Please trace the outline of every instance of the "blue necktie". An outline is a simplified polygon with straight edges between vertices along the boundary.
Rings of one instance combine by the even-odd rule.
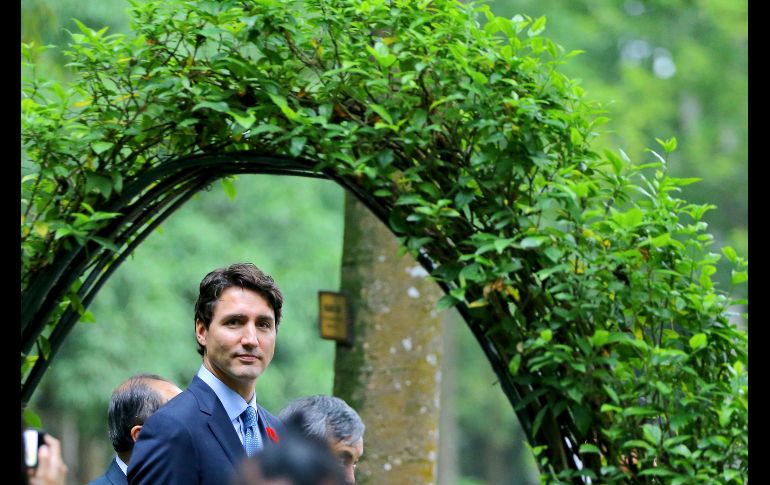
[[[261,437],[258,430],[257,423],[257,414],[254,408],[250,406],[247,406],[246,410],[242,413],[241,418],[243,421],[245,429],[244,434],[244,445],[247,455],[250,456],[254,455],[262,446]]]

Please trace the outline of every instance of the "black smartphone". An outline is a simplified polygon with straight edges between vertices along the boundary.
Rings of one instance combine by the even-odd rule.
[[[24,460],[26,467],[31,468],[36,468],[38,464],[38,449],[44,442],[45,431],[40,429],[31,428],[23,430]]]

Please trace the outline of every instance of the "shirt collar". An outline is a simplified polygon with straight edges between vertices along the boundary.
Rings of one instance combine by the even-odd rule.
[[[243,398],[214,375],[202,364],[200,367],[197,376],[201,379],[213,390],[223,405],[231,421],[238,418],[249,404],[256,410],[256,393],[253,394],[249,403],[245,402]]]
[[[124,463],[116,454],[115,459],[118,465],[122,471],[124,475],[127,475],[127,465],[128,464]]]

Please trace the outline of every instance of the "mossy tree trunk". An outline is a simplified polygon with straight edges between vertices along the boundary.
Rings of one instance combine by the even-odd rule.
[[[442,292],[410,254],[399,256],[399,242],[387,228],[353,197],[347,196],[345,206],[345,227],[341,282],[341,289],[348,293],[354,328],[354,342],[351,347],[338,344],[336,352],[334,394],[344,399],[359,412],[367,427],[364,442],[364,456],[357,470],[357,482],[364,484],[437,484],[439,419],[442,347],[441,330],[442,316],[434,308]]]

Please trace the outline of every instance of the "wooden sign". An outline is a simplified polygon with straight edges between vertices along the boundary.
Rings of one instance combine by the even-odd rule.
[[[319,324],[320,334],[322,338],[337,341],[345,344],[352,345],[353,341],[352,328],[352,321],[350,317],[347,298],[346,294],[339,292],[319,291]]]

